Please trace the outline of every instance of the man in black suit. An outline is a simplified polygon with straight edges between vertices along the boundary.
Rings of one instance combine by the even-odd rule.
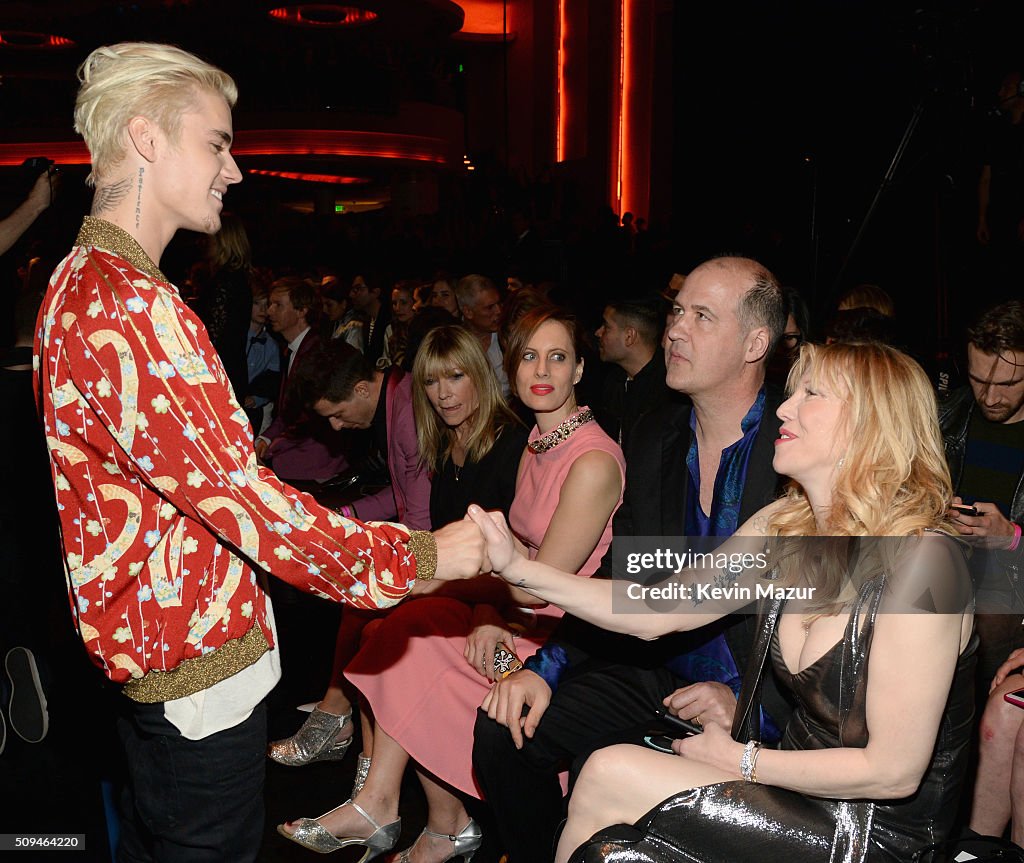
[[[651,643],[607,632],[567,615],[546,645],[522,670],[497,683],[483,705],[475,727],[474,767],[484,795],[492,807],[504,848],[514,863],[550,860],[563,802],[557,772],[565,764],[604,745],[631,739],[663,704],[680,717],[731,728],[738,687],[750,653],[755,622],[751,615],[735,615],[720,622],[713,631],[673,635]],[[754,260],[728,257],[710,260],[689,274],[675,298],[665,337],[666,382],[671,389],[689,395],[693,406],[669,403],[639,419],[629,440],[624,500],[613,521],[615,538],[660,534],[667,537],[727,535],[778,494],[779,480],[772,467],[780,394],[768,391],[764,385],[765,364],[785,326],[784,298],[776,279]],[[770,683],[764,694],[766,733],[788,715],[788,707]],[[723,672],[709,681],[696,671],[711,664]],[[613,549],[602,566],[606,575],[612,572]]]

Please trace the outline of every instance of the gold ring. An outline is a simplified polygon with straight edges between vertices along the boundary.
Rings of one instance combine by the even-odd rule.
[[[700,727],[703,728],[703,724],[700,718],[702,714],[698,714],[693,720],[694,723]]]

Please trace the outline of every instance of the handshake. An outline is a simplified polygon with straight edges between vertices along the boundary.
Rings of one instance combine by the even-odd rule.
[[[437,548],[437,568],[435,577],[440,580],[456,580],[472,578],[482,573],[491,572],[501,575],[521,554],[503,515],[499,512],[487,512],[472,504],[462,522],[454,522],[434,532]]]

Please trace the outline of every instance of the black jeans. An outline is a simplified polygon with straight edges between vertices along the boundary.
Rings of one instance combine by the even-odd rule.
[[[262,701],[248,719],[236,726],[200,740],[188,740],[165,718],[163,703],[149,705],[129,703],[117,726],[127,758],[129,780],[122,806],[121,840],[117,856],[121,863],[149,863],[154,860],[181,863],[239,863],[255,860],[262,840],[266,736],[266,707]]]
[[[620,742],[641,742],[644,730],[666,696],[686,683],[666,669],[644,669],[623,665],[600,665],[573,675],[560,684],[532,739],[525,739],[523,749],[517,751],[508,730],[479,710],[474,733],[473,766],[484,796],[492,808],[503,847],[513,863],[544,863],[553,859],[555,835],[565,814],[557,772],[572,763],[575,776],[587,756],[598,748]]]

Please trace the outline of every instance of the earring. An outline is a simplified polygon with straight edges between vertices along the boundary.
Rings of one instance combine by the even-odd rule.
[[[837,469],[841,469],[843,466],[845,462],[845,455],[838,460],[837,465],[836,464]]]

